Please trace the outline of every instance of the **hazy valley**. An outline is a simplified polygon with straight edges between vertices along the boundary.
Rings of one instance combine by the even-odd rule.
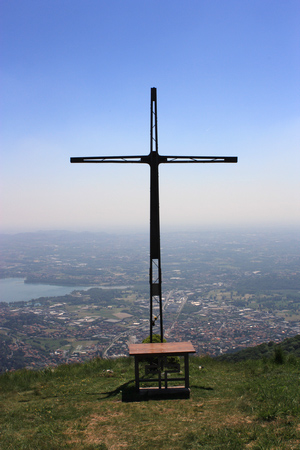
[[[12,294],[10,302],[0,302],[1,371],[24,367],[37,368],[68,362],[77,362],[97,356],[114,357],[128,354],[127,342],[141,342],[149,333],[149,292],[148,277],[149,255],[147,235],[117,235],[98,233],[41,232],[1,236],[1,255],[0,282],[6,279],[24,279],[26,283],[49,285],[70,286],[70,293],[58,296],[47,296],[16,302]],[[165,338],[170,341],[191,340],[200,355],[217,356],[270,341],[277,343],[300,333],[300,234],[290,232],[225,232],[172,233],[162,236],[162,258]],[[81,285],[81,291],[74,288]]]

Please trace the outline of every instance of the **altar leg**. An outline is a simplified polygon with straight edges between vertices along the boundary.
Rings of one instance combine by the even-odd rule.
[[[135,356],[135,382],[136,390],[139,391],[139,357],[137,356]]]
[[[185,388],[188,389],[189,389],[189,355],[188,353],[184,355],[185,371]]]

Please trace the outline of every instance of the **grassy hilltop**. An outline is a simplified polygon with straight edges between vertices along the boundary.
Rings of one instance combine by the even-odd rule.
[[[270,357],[236,362],[216,359],[192,357],[190,363],[191,398],[187,400],[153,400],[138,402],[129,402],[133,390],[134,370],[132,357],[113,360],[96,359],[83,364],[61,366],[37,372],[22,370],[0,375],[0,450],[31,450],[84,449],[88,450],[113,449],[249,449],[254,450],[300,449],[300,409],[299,394],[300,359],[294,356],[281,359],[274,355]]]

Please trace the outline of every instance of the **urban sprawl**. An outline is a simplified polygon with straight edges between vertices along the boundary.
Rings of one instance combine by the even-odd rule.
[[[4,257],[1,268],[1,278],[24,277],[26,281],[58,284],[91,285],[95,287],[83,290],[74,289],[70,294],[58,297],[44,297],[21,302],[0,303],[0,335],[2,350],[0,371],[23,367],[37,369],[64,363],[80,362],[94,357],[113,358],[128,355],[128,343],[142,342],[149,334],[149,297],[147,279],[147,259],[145,255],[147,244],[133,237],[122,239],[118,237],[91,235],[86,238],[73,234],[67,238],[57,235],[41,236],[37,234],[23,239],[18,238],[2,245]],[[245,234],[241,236],[218,235],[214,240],[211,235],[186,235],[170,237],[162,251],[163,258],[163,305],[164,337],[169,341],[191,341],[199,355],[217,356],[243,348],[270,341],[277,342],[300,333],[299,318],[300,285],[298,287],[300,270],[299,253],[299,236],[290,237],[280,235],[272,238],[261,235]],[[159,321],[153,332],[159,333]]]

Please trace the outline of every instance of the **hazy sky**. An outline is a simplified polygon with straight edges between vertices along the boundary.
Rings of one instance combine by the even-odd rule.
[[[70,156],[149,154],[150,87],[158,88],[158,116],[159,150],[160,154],[238,156],[239,164],[160,165],[160,198],[162,230],[191,227],[266,225],[271,226],[300,226],[300,130],[299,97],[300,63],[300,4],[298,0],[13,0],[2,0],[0,8],[1,24],[1,232],[33,231],[43,229],[96,230],[147,230],[149,225],[149,167],[142,165],[109,165],[69,164]]]

